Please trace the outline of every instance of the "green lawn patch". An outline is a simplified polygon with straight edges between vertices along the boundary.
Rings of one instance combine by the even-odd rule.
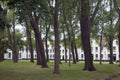
[[[50,62],[48,63],[49,67],[44,69],[37,65],[35,64],[37,63],[31,63],[27,61],[21,61],[18,63],[12,63],[12,61],[4,61],[6,62],[1,62],[0,65],[0,80],[103,80],[101,79],[107,76],[107,75],[116,74],[114,73],[119,73],[120,71],[120,67],[117,66],[117,64],[112,65],[108,64],[105,64],[107,63],[101,65],[97,63],[95,63],[95,67],[97,68],[97,71],[93,72],[88,72],[82,71],[84,63],[82,62],[80,62],[76,64],[71,64],[71,67],[68,66],[68,63],[63,63],[60,65],[61,71],[60,75],[54,75],[53,72],[53,67],[54,63],[52,62]],[[120,80],[120,78],[118,79],[114,79],[116,80]]]

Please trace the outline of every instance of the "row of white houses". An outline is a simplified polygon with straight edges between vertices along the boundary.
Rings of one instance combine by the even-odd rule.
[[[96,61],[100,60],[100,48],[98,44],[97,44],[95,40],[92,40],[91,47],[92,45],[92,48],[93,60],[97,60]],[[114,40],[113,43],[113,55],[114,61],[118,61],[119,59],[119,54],[118,45],[116,40]],[[28,50],[27,52],[25,47],[24,50],[19,51],[19,59],[30,59],[30,55],[31,56],[29,51]],[[110,52],[106,47],[103,47],[102,52],[102,56],[101,54],[102,60],[106,61],[109,60],[109,56]],[[54,48],[51,47],[51,45],[48,45],[48,49],[49,59],[54,59]],[[84,54],[83,50],[79,48],[78,50],[77,48],[78,54],[79,61],[80,60],[84,60]],[[8,49],[7,53],[5,53],[4,58],[7,59],[12,59],[12,51]],[[60,51],[60,56],[63,61],[65,58],[65,52],[64,47],[61,46]],[[70,56],[69,50],[67,50],[67,59],[69,59],[69,54]],[[34,49],[34,58],[38,57],[36,56],[36,52]]]

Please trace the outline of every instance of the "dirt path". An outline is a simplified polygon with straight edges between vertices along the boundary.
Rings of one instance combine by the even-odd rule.
[[[120,73],[115,73],[117,74],[113,74],[106,76],[102,79],[100,80],[112,80],[114,78],[120,77]]]

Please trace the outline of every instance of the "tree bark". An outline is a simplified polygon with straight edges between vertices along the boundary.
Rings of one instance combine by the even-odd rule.
[[[91,18],[90,19],[90,27],[92,27],[94,23],[95,19],[95,17],[99,9],[99,5],[101,4],[102,0],[98,0],[96,7],[93,13]]]
[[[18,55],[16,47],[16,38],[15,33],[16,35],[15,24],[15,19],[14,21],[15,15],[13,13],[13,40],[12,45],[13,43],[13,61],[14,63],[18,63]]]
[[[0,62],[3,62],[4,58],[4,53],[0,53]]]
[[[69,26],[71,26],[71,32],[70,30],[71,35],[69,36],[71,39],[70,44],[71,42],[71,48],[73,60],[73,64],[76,64],[76,60],[75,51],[75,43],[74,45],[75,41],[74,37],[75,35],[74,34],[72,25]],[[71,24],[71,20],[70,23]]]
[[[81,28],[81,34],[82,44],[85,56],[85,65],[83,70],[88,71],[95,71],[96,70],[93,64],[93,57],[91,52],[90,39],[90,31],[89,18],[90,8],[89,4],[89,0],[81,0],[81,18],[80,22]]]
[[[35,35],[36,47],[37,59],[37,65],[41,65],[42,64],[41,55],[39,47],[39,44],[37,39],[37,35]]]
[[[0,61],[1,63],[4,59],[4,42],[3,44],[2,39],[0,39]]]
[[[74,46],[73,39],[71,42],[71,50],[72,52],[73,64],[76,64],[76,60],[75,55]]]
[[[65,61],[67,64],[67,45],[66,47],[67,43],[66,43],[65,30],[63,26],[63,31],[64,43],[65,55]]]
[[[110,50],[110,57],[109,64],[113,64],[113,37],[111,36],[109,36],[110,40],[109,44]]]
[[[113,64],[113,40],[114,36],[113,33],[109,35],[109,38],[110,42],[109,40],[110,53],[110,57],[109,64]],[[111,0],[110,3],[110,15],[112,15],[113,4]],[[113,21],[111,16],[110,19],[110,26],[113,26]]]
[[[113,0],[114,6],[115,9],[119,16],[119,27],[118,36],[119,48],[119,67],[120,65],[120,8],[119,8],[116,0]]]
[[[103,36],[103,21],[102,23],[101,29],[100,40],[100,64],[102,64],[102,52],[103,44],[102,46]]]
[[[76,45],[75,40],[74,42],[74,46],[75,50],[76,59],[77,63],[79,61],[77,48]]]
[[[32,14],[28,16],[30,16],[30,22],[33,29],[35,33],[36,45],[37,47],[36,48],[38,52],[37,53],[37,59],[39,62],[41,57],[41,67],[43,68],[47,68],[48,67],[46,61],[45,55],[44,48],[41,37],[41,33],[40,35],[38,24],[39,20],[39,16],[36,16],[36,13],[34,13],[34,19]],[[39,64],[39,63],[38,62],[38,64]]]
[[[119,66],[120,66],[120,19],[119,20],[118,42],[119,42]],[[119,17],[120,18],[120,17]]]
[[[59,9],[58,11],[59,5],[59,0],[55,0],[55,6],[54,19],[54,28],[55,42],[55,57],[54,68],[54,72],[52,73],[57,74],[61,73],[60,72],[59,63],[60,65],[60,41],[59,36],[58,23],[58,13]]]
[[[50,28],[50,23],[48,27],[47,25],[47,21],[46,23],[46,37],[45,41],[46,49],[46,56],[47,62],[49,62],[49,58],[48,49],[48,35]]]
[[[33,48],[31,35],[31,30],[29,25],[27,21],[26,22],[26,29],[28,42],[30,54],[31,54],[30,62],[34,63],[34,59]]]

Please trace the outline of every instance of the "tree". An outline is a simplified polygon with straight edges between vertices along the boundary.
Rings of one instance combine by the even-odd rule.
[[[7,42],[5,34],[5,22],[6,10],[3,9],[0,3],[0,61],[1,63],[4,59],[4,54],[6,51],[8,47],[7,45],[6,47]]]
[[[116,35],[116,29],[117,31],[115,24],[117,24],[117,21],[114,25],[114,23],[116,20],[116,16],[115,12],[113,8],[113,4],[112,1],[109,1],[110,11],[107,12],[107,17],[106,15],[107,20],[106,18],[107,23],[106,21],[107,25],[104,26],[104,31],[105,29],[104,34],[104,35],[108,43],[109,48],[108,46],[108,48],[110,51],[110,57],[109,64],[113,64],[113,41]]]
[[[26,31],[28,42],[30,52],[31,56],[30,62],[34,62],[34,58],[33,49],[32,39],[31,34],[31,28],[30,24],[28,20],[25,20],[26,26]]]
[[[76,14],[73,13],[76,13],[76,5],[77,1],[75,0],[67,1],[63,0],[62,3],[62,8],[61,6],[62,10],[61,8],[62,15],[61,13],[61,20],[63,17],[63,21],[65,21],[60,23],[64,25],[63,28],[65,25],[67,32],[67,33],[69,44],[69,61],[70,63],[70,58],[74,59],[73,60],[73,64],[76,64],[76,59],[77,59],[76,55],[78,55],[77,52],[76,48],[74,47],[76,46],[75,43],[75,38],[74,40],[76,31],[78,29],[78,25],[77,27],[76,25],[78,21],[77,19],[79,18],[76,18]],[[69,4],[72,3],[74,4]]]
[[[118,4],[116,0],[113,0],[114,6],[115,9],[119,16],[119,20],[118,31],[118,36],[119,48],[119,67],[120,65],[120,7],[119,9]]]
[[[55,0],[55,4],[54,17],[54,28],[55,42],[55,57],[54,68],[54,72],[52,73],[56,74],[59,74],[60,72],[59,68],[60,60],[60,44],[59,46],[60,42],[59,36],[58,23],[58,19],[59,5],[60,5],[59,2],[61,0]]]
[[[12,41],[13,47],[12,51],[13,49],[13,62],[16,63],[18,62],[18,55],[16,45],[16,38],[15,33],[16,35],[15,24],[15,13],[13,13],[13,19],[12,23],[13,27],[13,38],[12,36],[13,42]]]
[[[40,18],[41,18],[45,17],[43,16],[46,15],[47,11],[47,7],[46,7],[47,5],[46,4],[47,2],[42,0],[38,1],[34,0],[33,2],[33,0],[25,1],[21,0],[17,1],[18,0],[11,0],[13,1],[9,0],[8,3],[8,5],[9,7],[14,9],[15,8],[16,8],[16,12],[18,12],[18,15],[21,16],[19,13],[22,12],[24,12],[24,16],[25,14],[27,18],[30,22],[32,28],[35,34],[36,43],[37,55],[37,64],[40,65],[41,63],[41,67],[44,68],[48,67],[46,63],[45,52],[44,53],[44,48],[41,36],[39,29],[39,22]]]
[[[85,65],[83,70],[91,71],[95,71],[96,70],[93,64],[93,57],[91,52],[90,39],[90,9],[89,2],[91,1],[87,0],[81,0],[81,18],[80,22],[81,28],[81,34],[82,44],[85,56]]]

